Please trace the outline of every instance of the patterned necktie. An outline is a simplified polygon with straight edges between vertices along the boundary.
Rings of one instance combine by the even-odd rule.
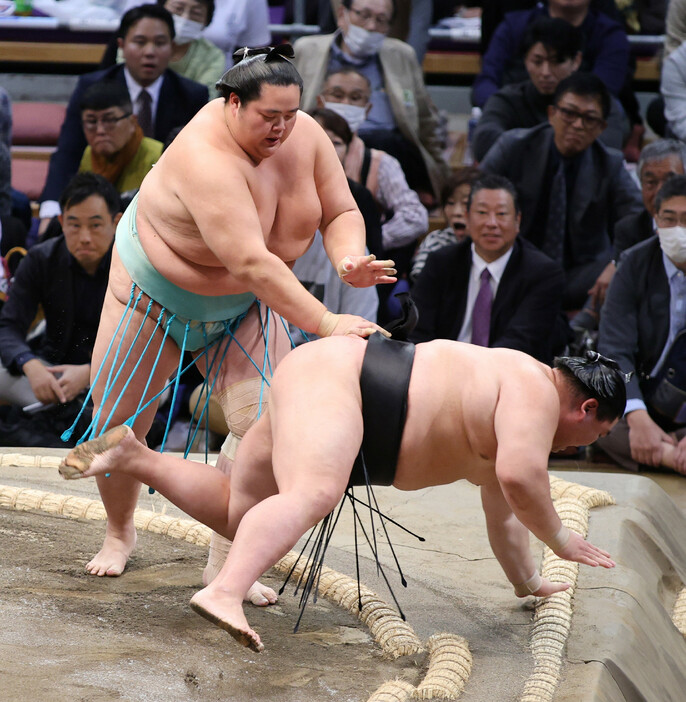
[[[557,262],[562,263],[564,254],[564,242],[566,226],[567,202],[567,188],[564,163],[562,160],[551,184],[548,214],[545,235],[541,248],[545,254]]]
[[[472,313],[472,332],[471,343],[482,346],[488,346],[490,333],[490,323],[493,294],[490,282],[491,278],[488,268],[484,268],[480,276],[481,284],[474,305]]]
[[[136,113],[139,124],[145,137],[153,137],[154,135],[152,121],[152,96],[145,90],[141,90],[136,100],[136,104],[137,108]]]

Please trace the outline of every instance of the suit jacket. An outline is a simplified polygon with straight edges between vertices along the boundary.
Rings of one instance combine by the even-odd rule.
[[[596,141],[582,153],[573,191],[568,202],[568,231],[572,256],[566,265],[579,265],[594,261],[610,249],[616,222],[623,217],[640,212],[643,208],[640,191],[625,168],[621,152],[604,146]],[[520,235],[541,247],[545,232],[535,227],[534,223],[541,194],[549,191],[550,183],[546,180],[554,133],[551,124],[543,124],[530,129],[517,129],[504,133],[493,146],[480,164],[481,171],[505,176],[513,183],[519,193],[522,216]]]
[[[12,362],[19,354],[30,351],[52,363],[85,363],[87,359],[74,359],[72,355],[72,331],[75,317],[71,260],[63,235],[31,247],[19,266],[9,296],[0,313],[0,358],[7,369],[12,370]],[[35,317],[39,304],[43,308],[46,326],[39,348],[33,348],[25,341],[28,330]],[[107,283],[107,276],[103,274],[100,307],[104,299]]]
[[[413,49],[407,43],[386,37],[379,52],[379,59],[384,79],[385,88],[396,124],[403,136],[418,148],[425,164],[435,193],[439,194],[449,169],[443,158],[441,145],[436,136],[437,112],[427,92],[422,72]],[[294,62],[303,79],[304,89],[301,104],[302,110],[309,111],[316,107],[316,100],[321,90],[328,67],[331,46],[338,33],[327,35],[311,36],[299,38],[294,45],[295,57]]]
[[[58,200],[65,187],[78,170],[81,158],[87,145],[81,123],[80,101],[85,90],[96,82],[114,80],[126,85],[123,63],[107,69],[84,74],[79,80],[69,102],[64,122],[61,129],[56,152],[52,155],[46,182],[40,201]],[[176,127],[184,126],[208,100],[208,91],[206,86],[187,79],[167,69],[161,87],[155,122],[155,139],[164,143],[169,132]]]
[[[553,339],[561,309],[564,284],[564,274],[560,266],[547,257],[528,242],[517,237],[512,252],[498,287],[492,306],[489,346],[509,348],[525,352],[545,363],[551,363]],[[457,339],[465,317],[469,278],[472,263],[471,240],[467,239],[457,244],[446,246],[430,254],[412,290],[412,296],[419,310],[419,321],[410,338],[416,343],[438,338]]]
[[[484,106],[482,114],[472,136],[472,151],[477,161],[482,161],[490,148],[505,131],[518,128],[529,128],[548,122],[547,110],[553,101],[553,95],[544,95],[538,92],[529,79],[519,83],[505,85],[490,97]],[[622,108],[616,99],[612,97],[610,112],[607,119],[607,126],[598,139],[608,147],[621,149],[624,140],[625,124],[628,135],[628,124]]]
[[[653,225],[653,219],[645,208],[640,213],[628,215],[616,223],[614,234],[614,247],[616,255],[615,258],[619,258],[620,254],[632,246],[653,236],[655,232]]]
[[[661,356],[669,334],[670,316],[670,290],[658,237],[652,237],[629,249],[622,255],[616,272],[610,284],[600,318],[598,345],[600,353],[617,361],[624,372],[635,371],[639,374],[649,374]],[[627,386],[627,399],[643,399],[640,378],[634,374]]]

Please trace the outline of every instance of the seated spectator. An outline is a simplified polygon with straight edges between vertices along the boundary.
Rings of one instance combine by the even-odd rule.
[[[665,134],[674,136],[682,141],[686,141],[686,41],[674,51],[663,61],[660,89],[661,94],[664,100],[664,115],[667,127]]]
[[[410,275],[411,281],[415,281],[423,268],[429,254],[445,246],[458,243],[469,236],[467,225],[467,206],[473,183],[482,175],[476,167],[464,167],[455,172],[448,180],[441,194],[441,201],[442,213],[445,219],[446,226],[442,229],[431,232],[423,239],[413,258]]]
[[[580,29],[561,19],[540,16],[525,28],[520,49],[528,76],[528,80],[505,85],[488,98],[472,138],[472,150],[477,161],[484,158],[488,150],[503,132],[516,128],[529,128],[548,121],[547,111],[559,82],[577,70],[581,64],[583,40]],[[599,139],[606,145],[620,150],[629,131],[623,109],[617,100],[613,98],[606,126]]]
[[[222,50],[225,55],[225,70],[234,65],[233,54],[236,49],[245,46],[252,47],[267,46],[271,40],[271,36],[269,28],[269,9],[267,0],[215,0],[215,10],[211,21],[203,33],[204,38]]]
[[[144,136],[133,110],[129,94],[125,86],[114,81],[96,83],[87,88],[81,100],[81,111],[83,130],[88,143],[80,163],[79,171],[91,171],[104,177],[113,184],[120,194],[139,188],[145,176],[159,158],[164,147],[161,142]]]
[[[389,251],[413,243],[428,230],[428,214],[416,193],[410,189],[398,160],[383,151],[367,147],[357,134],[360,125],[374,106],[370,103],[371,87],[369,81],[363,74],[352,68],[346,68],[327,75],[319,101],[320,105],[338,114],[345,119],[352,133],[352,138],[343,163],[347,177],[365,186],[373,195],[383,216],[382,231],[383,249]]]
[[[474,183],[468,203],[467,226],[471,237],[458,244],[445,247],[430,254],[412,292],[419,314],[418,326],[410,336],[412,341],[421,342],[438,338],[451,339],[492,347],[504,347],[523,351],[546,363],[552,363],[554,331],[559,321],[564,275],[560,267],[528,242],[518,237],[521,214],[515,189],[507,179],[496,175],[485,175]]]
[[[51,158],[47,179],[41,198],[41,233],[45,231],[49,219],[58,212],[57,199],[68,181],[77,171],[87,143],[82,129],[80,104],[84,92],[89,86],[102,81],[115,81],[126,87],[144,135],[164,142],[169,131],[176,127],[185,125],[208,100],[208,92],[206,87],[182,77],[167,68],[172,50],[172,40],[175,35],[172,16],[162,7],[152,4],[136,6],[123,15],[118,33],[118,41],[124,55],[124,63],[102,70],[82,75],[70,99],[65,120],[60,133],[57,149]]]
[[[676,140],[668,139],[659,139],[645,146],[641,152],[636,171],[641,187],[641,191],[644,208],[641,212],[629,215],[617,222],[614,235],[615,260],[618,260],[621,252],[656,234],[655,215],[655,201],[657,193],[671,176],[685,174],[686,152],[686,145]]]
[[[686,310],[683,300],[686,294],[686,175],[677,175],[669,179],[658,193],[655,202],[656,221],[658,235],[642,242],[624,252],[609,289],[600,322],[599,351],[614,358],[625,372],[633,372],[627,388],[627,402],[624,416],[609,435],[597,441],[596,445],[624,468],[634,471],[648,467],[666,466],[686,475],[686,415],[684,401],[686,394],[686,380],[683,369]]]
[[[622,217],[642,210],[640,192],[625,167],[621,152],[606,147],[597,140],[604,128],[610,105],[610,96],[602,81],[596,75],[576,72],[558,84],[552,104],[548,109],[549,123],[529,129],[513,130],[502,135],[479,166],[485,172],[506,176],[513,182],[520,196],[522,215],[521,235],[563,266],[566,274],[563,307],[567,312],[583,308],[589,293],[597,296],[601,285],[597,282],[606,267],[611,266],[614,226]]]
[[[108,280],[109,266],[116,225],[121,215],[118,192],[103,177],[92,173],[81,173],[74,177],[60,199],[62,214],[60,218],[64,235],[38,244],[31,248],[18,268],[9,297],[0,314],[0,399],[20,408],[40,403],[60,409],[59,405],[70,404],[78,412],[78,397],[90,383],[90,361]],[[27,335],[40,305],[45,319],[45,332],[36,339],[27,340]],[[61,431],[69,425],[65,422],[64,426],[54,427],[56,442]]]
[[[12,209],[11,165],[11,156],[9,148],[5,143],[0,141],[0,216],[9,216]]]
[[[627,79],[629,64],[629,45],[625,30],[619,23],[590,7],[590,0],[578,0],[574,2],[563,0],[549,0],[547,6],[539,3],[532,9],[508,13],[495,31],[482,61],[482,70],[475,80],[472,89],[472,100],[475,106],[483,107],[489,97],[504,85],[526,79],[526,72],[518,50],[526,27],[540,16],[545,16],[562,19],[580,28],[584,39],[583,57],[580,69],[592,72],[600,78],[613,95],[618,97]]]
[[[449,173],[437,134],[437,112],[427,92],[421,68],[411,47],[404,42],[387,37],[394,9],[392,0],[344,0],[337,13],[338,31],[330,35],[302,37],[294,45],[296,66],[305,82],[301,108],[308,111],[313,109],[322,90],[326,75],[345,67],[353,67],[367,77],[371,86],[371,109],[357,131],[367,146],[385,151],[399,160],[410,188],[419,192],[424,201],[431,201],[440,193],[443,182]]]

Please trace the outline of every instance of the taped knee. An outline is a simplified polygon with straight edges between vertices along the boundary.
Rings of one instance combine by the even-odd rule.
[[[241,438],[257,419],[260,414],[260,405],[266,410],[269,388],[262,378],[252,378],[234,384],[224,389],[217,394],[224,412],[227,424],[232,434]]]

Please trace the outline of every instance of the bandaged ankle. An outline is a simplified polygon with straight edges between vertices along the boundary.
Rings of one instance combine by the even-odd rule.
[[[326,337],[331,336],[338,322],[339,315],[329,312],[331,311],[326,310],[321,320],[316,333],[321,337]]]
[[[555,536],[545,542],[548,547],[554,552],[556,553],[566,546],[570,538],[570,530],[566,526],[562,525],[560,529]]]
[[[535,570],[533,575],[525,581],[517,584],[513,584],[514,589],[516,596],[522,597],[534,594],[542,585],[542,578],[538,570]]]

